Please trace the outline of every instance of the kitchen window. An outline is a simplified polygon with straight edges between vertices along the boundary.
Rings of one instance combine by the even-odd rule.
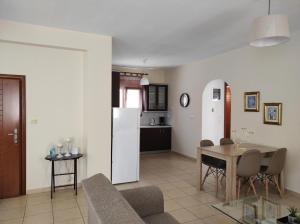
[[[120,76],[119,102],[119,106],[122,108],[143,108],[143,88],[140,84],[140,77],[122,76]]]
[[[140,89],[134,88],[126,88],[126,93],[125,100],[126,108],[140,108],[141,106],[140,98],[141,94],[141,93]]]

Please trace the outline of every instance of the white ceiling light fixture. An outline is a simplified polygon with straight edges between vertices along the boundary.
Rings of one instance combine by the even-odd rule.
[[[148,74],[144,72],[144,75],[143,73],[142,77],[140,81],[140,85],[145,86],[145,85],[149,85],[150,84],[148,78],[145,77],[145,75],[149,75]],[[146,63],[147,62],[148,58],[146,58],[142,61],[144,62],[144,67]]]
[[[289,25],[287,16],[285,15],[281,15],[277,14],[271,15],[270,11],[271,5],[271,0],[269,0],[268,16],[263,16],[255,19],[252,26],[252,35],[250,45],[254,47],[265,47],[278,45],[285,42],[289,41],[290,37]]]
[[[140,81],[140,85],[144,86],[145,85],[149,85],[150,84],[148,79],[144,76],[143,76]]]

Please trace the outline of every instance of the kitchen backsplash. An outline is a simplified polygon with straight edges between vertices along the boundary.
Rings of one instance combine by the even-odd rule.
[[[170,125],[171,115],[170,117],[170,112],[158,112],[152,111],[154,112],[142,112],[141,120],[140,121],[140,125],[142,126],[146,126],[150,124],[152,118],[156,119],[155,120],[155,124],[159,125],[159,117],[165,117],[165,119],[166,125]]]

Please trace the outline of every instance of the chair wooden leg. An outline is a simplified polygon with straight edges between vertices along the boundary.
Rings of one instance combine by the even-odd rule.
[[[275,184],[278,190],[281,197],[282,197],[282,192],[279,186],[278,180],[278,176],[275,176],[274,174],[273,179]]]
[[[250,185],[255,195],[256,196],[257,196],[256,187],[255,189],[253,177],[250,177],[249,180]]]
[[[265,178],[265,182],[264,180],[265,184],[266,194],[266,198],[268,198],[269,194],[268,183],[269,181],[267,176],[263,177]]]
[[[248,195],[251,189],[251,186],[248,186],[248,188],[246,194],[247,195]]]
[[[220,185],[221,187],[225,187],[224,177],[225,178],[226,177],[224,173],[225,172],[227,171],[222,170],[221,174]]]
[[[216,194],[218,194],[218,189],[219,175],[219,171],[220,170],[216,169]]]
[[[249,184],[246,195],[248,195],[251,189],[250,180],[248,178],[247,183]]]
[[[238,182],[237,193],[237,200],[239,200],[240,196],[241,180],[241,178],[238,178]]]
[[[208,177],[209,173],[209,172],[211,169],[211,167],[208,167],[208,168],[205,175],[203,180],[201,184],[201,188],[202,188],[205,182],[207,177]]]
[[[222,183],[224,179],[225,176],[223,172],[222,175],[220,182]]]

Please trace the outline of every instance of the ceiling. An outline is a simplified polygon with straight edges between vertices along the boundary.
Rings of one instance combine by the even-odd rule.
[[[255,17],[267,14],[268,0],[25,0],[0,0],[0,18],[40,25],[69,29],[78,31],[109,35],[113,36],[113,65],[136,67],[170,67],[219,54],[226,51],[248,45],[251,23]],[[272,0],[271,13],[283,13],[289,16],[291,32],[300,29],[300,0]]]

